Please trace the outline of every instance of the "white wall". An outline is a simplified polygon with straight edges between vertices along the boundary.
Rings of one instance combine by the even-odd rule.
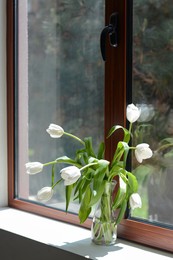
[[[6,123],[6,0],[0,0],[0,206],[6,206],[7,204],[7,141],[6,128],[7,130]]]

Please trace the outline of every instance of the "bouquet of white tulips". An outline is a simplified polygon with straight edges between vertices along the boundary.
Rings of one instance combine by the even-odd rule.
[[[43,168],[52,165],[52,175],[55,175],[55,164],[64,164],[71,165],[62,169],[59,174],[59,180],[48,187],[44,187],[38,192],[37,197],[39,201],[45,202],[51,199],[54,194],[54,189],[60,182],[64,182],[66,193],[66,212],[68,208],[72,195],[74,200],[78,199],[80,206],[78,214],[81,223],[85,222],[91,212],[93,206],[96,205],[103,195],[106,183],[111,182],[118,176],[119,180],[118,189],[116,194],[113,199],[112,205],[112,209],[116,211],[118,208],[118,213],[115,222],[116,226],[122,219],[127,207],[133,209],[141,206],[142,204],[140,196],[138,193],[138,183],[136,178],[132,172],[127,171],[126,167],[126,163],[129,151],[134,150],[135,156],[138,162],[141,163],[145,159],[152,157],[152,152],[147,143],[138,144],[136,147],[130,147],[129,143],[132,133],[132,125],[140,116],[140,109],[134,105],[132,104],[127,106],[126,115],[129,122],[129,130],[119,125],[113,126],[108,134],[108,138],[117,131],[123,131],[124,136],[122,141],[119,141],[115,149],[114,155],[111,162],[104,159],[105,143],[101,142],[99,147],[97,153],[93,149],[91,137],[85,138],[83,140],[72,134],[65,132],[63,128],[51,123],[47,131],[52,138],[60,138],[66,135],[69,136],[81,144],[81,149],[77,150],[73,159],[66,156],[59,157],[53,161],[45,163],[35,162],[30,162],[26,163],[26,169],[28,174],[32,175],[41,172]]]

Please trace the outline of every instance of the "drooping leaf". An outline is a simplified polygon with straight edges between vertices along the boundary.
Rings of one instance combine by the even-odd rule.
[[[72,185],[66,186],[66,213],[68,210],[69,205],[72,192],[73,188],[73,183]]]
[[[123,156],[123,165],[124,169],[126,166],[126,162],[129,150],[129,147],[127,143],[125,142],[119,141],[121,142],[118,142],[117,148],[112,161],[112,165],[118,161],[120,161]]]
[[[108,181],[110,181],[116,176],[120,174],[121,174],[122,169],[123,165],[121,162],[115,162],[113,166],[112,165],[111,169],[109,173],[109,176]]]
[[[128,200],[124,199],[121,205],[118,216],[117,215],[116,224],[118,225],[120,223],[124,216],[127,206],[127,201]]]
[[[130,139],[130,135],[129,131],[125,128],[119,125],[116,125],[112,127],[109,132],[107,138],[108,138],[116,131],[120,129],[122,129],[124,133],[124,135],[123,142],[124,142],[128,143]]]
[[[130,187],[130,189],[132,193],[136,193],[138,190],[138,183],[136,178],[131,172],[127,172],[128,179],[128,183]]]
[[[101,159],[101,160],[98,161],[98,165],[97,168],[94,173],[93,178],[93,190],[98,190],[99,187],[102,183],[105,177],[109,170],[109,161]]]
[[[89,206],[91,198],[91,194],[92,194],[91,190],[90,185],[88,185],[83,198],[81,202],[81,203],[78,215],[80,220],[80,223],[84,223],[85,221],[88,217],[91,211],[91,207]]]
[[[77,199],[79,199],[79,203],[81,202],[83,195],[85,192],[87,188],[87,187],[91,182],[91,174],[88,170],[88,174],[84,175],[83,176],[81,180],[77,183],[74,193],[74,195],[76,195],[75,199],[79,198]]]
[[[105,187],[105,185],[106,181],[103,181],[98,187],[97,185],[97,189],[94,189],[92,193],[91,200],[89,206],[92,207],[95,203],[99,202],[98,201],[101,197],[104,191]]]
[[[82,189],[80,188],[84,185],[83,184],[85,181],[84,177],[80,179],[77,184],[74,192],[74,195],[76,195],[76,193],[80,190],[78,189]]]
[[[127,186],[126,184],[120,176],[119,179],[119,187],[116,195],[114,199],[112,208],[115,209],[119,207],[124,199],[125,199],[126,195]]]

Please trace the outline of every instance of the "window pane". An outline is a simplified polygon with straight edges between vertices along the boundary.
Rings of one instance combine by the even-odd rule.
[[[141,143],[149,143],[155,155],[150,159],[145,161],[145,164],[139,166],[134,157],[133,164],[133,168],[140,183],[139,191],[143,200],[143,208],[133,212],[133,216],[150,221],[157,224],[166,225],[173,225],[173,191],[172,187],[173,183],[173,72],[173,6],[171,0],[164,1],[134,0],[133,9],[134,9],[133,20],[133,80],[132,99],[134,103],[141,107],[142,112],[141,116],[134,129],[134,144]]]
[[[26,151],[28,148],[28,156],[19,162],[19,165],[28,161],[36,161],[44,163],[55,160],[58,157],[65,155],[74,158],[76,148],[80,148],[80,144],[76,141],[67,136],[57,139],[51,138],[46,130],[51,123],[59,125],[67,132],[71,133],[81,138],[92,135],[95,148],[104,137],[104,68],[100,53],[99,40],[101,30],[104,24],[104,1],[91,1],[86,0],[82,1],[70,0],[66,1],[56,0],[27,0],[27,26],[22,30],[22,26],[19,20],[19,32],[24,38],[25,44],[28,49],[28,72],[28,86],[27,93],[25,93],[26,101],[21,104],[21,109],[25,110],[25,118],[28,117],[28,133]],[[37,192],[43,187],[51,185],[51,167],[45,167],[42,173],[32,176],[29,180],[25,180],[25,194],[23,185],[19,185],[18,194],[19,198],[29,199],[35,201]],[[64,202],[64,184],[57,186],[56,194],[48,204],[55,207],[65,209]],[[55,181],[59,179],[59,170],[65,165],[56,166],[55,177]],[[21,183],[25,174],[24,168],[19,173],[19,182]],[[23,121],[19,117],[19,127],[22,133]],[[24,1],[20,0],[20,6]],[[19,153],[22,153],[20,148],[19,144]],[[19,46],[19,57],[21,50]],[[26,37],[28,40],[26,44]]]

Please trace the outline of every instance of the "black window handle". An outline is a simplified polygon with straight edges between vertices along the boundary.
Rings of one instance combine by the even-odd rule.
[[[109,34],[109,38],[110,44],[112,47],[117,47],[118,45],[118,35],[117,31],[118,21],[118,13],[113,13],[110,17],[110,24],[103,29],[100,36],[100,45],[102,57],[105,62],[106,60],[106,38],[107,34]]]

